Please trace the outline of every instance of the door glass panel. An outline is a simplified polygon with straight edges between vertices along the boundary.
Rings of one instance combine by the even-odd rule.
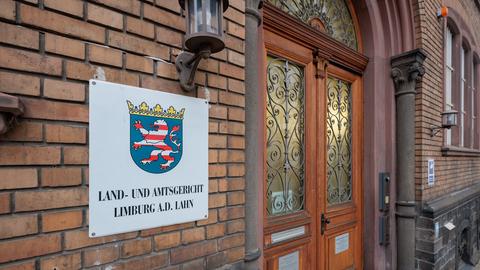
[[[327,146],[327,199],[328,205],[332,205],[352,201],[352,165],[351,142],[352,137],[351,124],[352,117],[351,94],[351,83],[331,77],[330,76],[327,81]]]
[[[305,88],[304,68],[287,60],[270,56],[267,59],[267,87],[266,110],[266,162],[267,184],[266,192],[267,202],[267,212],[269,216],[289,214],[304,209],[304,94]]]

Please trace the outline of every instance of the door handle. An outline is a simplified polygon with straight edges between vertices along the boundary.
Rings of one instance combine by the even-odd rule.
[[[327,224],[330,224],[330,219],[325,216],[323,212],[321,215],[321,234],[323,235]]]

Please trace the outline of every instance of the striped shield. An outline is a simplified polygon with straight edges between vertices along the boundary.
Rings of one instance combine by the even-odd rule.
[[[127,101],[130,114],[130,151],[132,159],[138,167],[147,172],[158,174],[169,172],[180,162],[182,155],[182,142],[183,128],[182,128],[184,109],[177,111],[172,106],[165,110],[158,104],[151,109],[146,102],[142,102],[138,107],[129,101]]]

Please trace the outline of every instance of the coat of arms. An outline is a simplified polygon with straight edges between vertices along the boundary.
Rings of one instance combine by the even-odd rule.
[[[144,102],[137,106],[127,100],[127,103],[130,115],[130,152],[133,160],[138,167],[145,171],[158,174],[167,172],[173,169],[180,161],[182,154],[182,140],[183,130],[182,126],[185,109],[178,111],[172,106],[165,110],[158,104],[151,108]]]

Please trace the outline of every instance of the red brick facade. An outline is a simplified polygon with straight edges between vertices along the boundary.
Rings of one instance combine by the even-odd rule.
[[[186,22],[176,0],[98,0],[92,1],[70,0],[34,0],[24,1],[0,0],[0,91],[19,97],[26,107],[25,113],[8,133],[0,137],[0,269],[76,269],[106,267],[110,269],[191,269],[214,268],[242,261],[244,254],[245,153],[244,96],[244,44],[245,4],[243,0],[230,0],[230,7],[225,14],[226,29],[226,49],[201,64],[196,76],[198,92],[186,93],[180,89],[174,63],[175,58],[181,51]],[[209,140],[209,219],[178,225],[97,238],[88,238],[88,80],[104,74],[107,81],[209,99],[210,103]]]
[[[445,78],[444,71],[444,34],[447,18],[437,18],[436,13],[441,6],[442,1],[432,0],[420,0],[414,5],[415,13],[417,46],[423,49],[427,55],[425,66],[426,72],[421,83],[417,85],[418,93],[416,97],[416,194],[417,200],[427,201],[467,187],[479,182],[480,172],[480,154],[478,146],[474,147],[475,153],[463,152],[441,151],[445,144],[445,133],[441,132],[436,136],[430,137],[430,126],[442,124],[440,114],[445,110],[444,101]],[[445,5],[450,8],[450,14],[458,13],[468,26],[463,31],[473,33],[473,40],[468,41],[474,46],[470,50],[480,55],[480,34],[478,30],[480,26],[480,11],[473,1],[467,0],[460,1],[443,1]],[[435,159],[435,184],[429,188],[427,182],[427,159]],[[454,95],[459,92],[460,82],[454,84],[452,90]],[[480,129],[477,123],[475,141],[478,141],[478,133]],[[454,127],[452,131],[453,135],[458,134],[458,127]],[[454,71],[454,76],[458,76],[459,69]],[[477,107],[480,106],[477,90]],[[461,49],[457,48],[458,55]],[[466,97],[466,101],[471,100]]]
[[[420,210],[416,220],[416,256],[415,269],[462,269],[465,264],[474,265],[478,263],[479,232],[478,207],[480,196],[479,188],[480,180],[479,117],[475,119],[472,127],[472,115],[477,115],[480,107],[480,96],[478,90],[472,95],[472,84],[477,90],[479,86],[478,59],[480,52],[480,2],[471,0],[452,1],[426,0],[418,0],[414,7],[416,27],[416,42],[418,47],[423,49],[427,56],[424,64],[426,71],[421,83],[417,84],[416,109],[416,199]],[[449,85],[451,85],[451,104],[458,113],[458,125],[452,128],[450,135],[443,130],[431,138],[431,126],[441,126],[441,113],[448,109],[446,104],[449,99]],[[427,183],[428,173],[427,161],[431,159],[435,160],[435,182],[432,186]],[[462,73],[461,62],[462,46],[465,50],[464,63],[464,110],[462,110]],[[443,6],[448,7],[448,16],[444,18],[437,18],[437,11]],[[463,124],[465,132],[463,146],[461,141],[462,111],[465,118]],[[451,52],[447,34],[447,30],[453,33]],[[472,64],[477,67],[476,72],[472,71]],[[472,83],[472,75],[475,73],[475,82]],[[450,83],[447,75],[452,74]],[[450,52],[452,57],[447,57]]]

